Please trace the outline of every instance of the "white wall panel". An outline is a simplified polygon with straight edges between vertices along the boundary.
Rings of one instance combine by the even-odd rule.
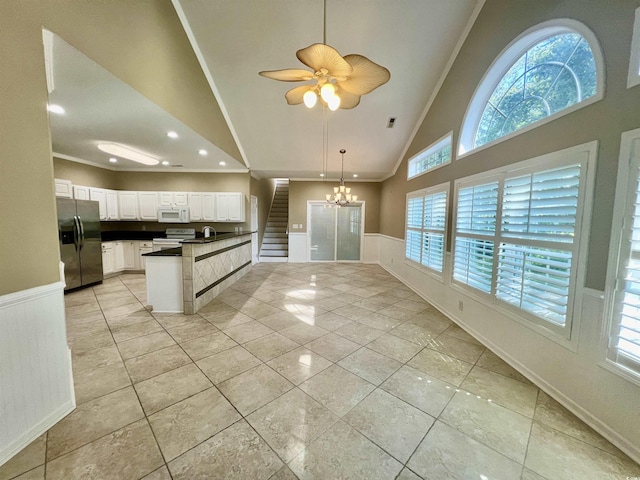
[[[307,262],[307,233],[295,233],[289,232],[289,256],[288,261],[291,263],[302,263]]]

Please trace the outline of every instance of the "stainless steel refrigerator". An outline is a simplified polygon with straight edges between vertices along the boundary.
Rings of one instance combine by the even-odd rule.
[[[103,281],[103,276],[99,211],[99,205],[97,201],[78,200],[57,198],[57,206],[58,224],[61,259],[64,264],[66,286],[64,291]]]

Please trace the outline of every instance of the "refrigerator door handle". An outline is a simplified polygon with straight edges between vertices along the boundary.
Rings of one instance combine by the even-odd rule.
[[[77,216],[73,216],[74,227],[73,230],[73,239],[76,252],[79,248],[79,239],[80,231],[78,222],[78,218]]]
[[[85,237],[84,230],[84,226],[82,220],[80,216],[77,216],[78,220],[80,235],[80,249],[82,249],[84,245]]]

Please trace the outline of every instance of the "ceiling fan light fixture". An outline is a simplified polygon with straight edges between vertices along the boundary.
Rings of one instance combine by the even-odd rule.
[[[323,100],[327,103],[329,103],[335,95],[335,87],[332,83],[328,82],[324,83],[320,89],[320,93]]]
[[[340,97],[334,94],[327,102],[329,109],[329,110],[333,111],[337,110],[340,106],[341,101]]]
[[[318,97],[314,90],[308,90],[303,96],[303,100],[306,107],[308,108],[312,108],[316,105]]]

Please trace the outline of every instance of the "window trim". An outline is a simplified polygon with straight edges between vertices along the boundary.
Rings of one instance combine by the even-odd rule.
[[[451,189],[450,181],[415,191],[406,193],[405,210],[405,227],[404,250],[404,262],[405,264],[431,276],[442,283],[445,283],[447,268],[447,233],[449,224],[450,198]],[[422,197],[441,192],[446,192],[446,198],[445,223],[443,231],[444,241],[442,270],[440,272],[411,259],[406,256],[406,248],[408,225],[408,203],[410,198]]]
[[[597,38],[591,30],[583,24],[574,19],[556,19],[541,23],[526,30],[501,51],[487,70],[478,85],[465,112],[459,134],[456,159],[461,159],[536,128],[599,101],[604,97],[605,77],[604,58]],[[480,146],[473,147],[477,130],[485,107],[496,86],[521,55],[545,38],[564,33],[578,33],[587,41],[593,54],[596,71],[596,94],[544,118]]]
[[[539,156],[491,170],[455,180],[452,198],[452,244],[450,273],[448,279],[451,286],[458,291],[473,298],[487,306],[494,309],[519,323],[573,351],[576,352],[580,333],[580,312],[576,310],[578,299],[584,287],[588,249],[596,165],[598,148],[598,141],[596,140]],[[558,327],[523,310],[509,305],[503,301],[499,301],[493,293],[487,294],[458,281],[453,278],[453,265],[455,261],[455,251],[458,193],[461,183],[463,187],[491,182],[501,177],[516,176],[538,168],[542,164],[544,170],[573,163],[566,157],[585,152],[587,157],[582,164],[585,172],[581,179],[580,192],[582,203],[578,205],[576,228],[575,232],[579,243],[576,249],[575,272],[571,271],[574,283],[570,284],[570,307],[571,315],[567,315],[565,327]],[[497,279],[497,255],[494,255],[494,269],[492,273],[492,293]],[[500,202],[496,222],[496,232],[500,227]],[[502,183],[499,187],[502,196]]]
[[[640,129],[623,132],[621,138],[613,213],[609,249],[604,299],[601,339],[601,352],[599,365],[616,374],[640,386],[640,369],[638,372],[615,361],[610,356],[609,342],[611,334],[616,325],[614,325],[615,291],[612,287],[616,282],[621,261],[626,260],[620,258],[623,227],[627,214],[627,205],[629,198],[634,192],[630,192],[632,166],[630,160],[632,153],[634,141],[640,141]],[[639,181],[636,177],[633,182]]]
[[[454,154],[453,135],[453,130],[446,134],[407,160],[407,180],[411,180],[438,169],[452,163]],[[447,146],[447,142],[451,149],[451,153],[448,161],[436,166],[410,176],[410,170],[411,162],[419,159],[424,156],[428,156],[441,150]]]
[[[627,88],[631,88],[640,84],[640,6],[635,11],[630,57],[629,68],[627,82]]]

